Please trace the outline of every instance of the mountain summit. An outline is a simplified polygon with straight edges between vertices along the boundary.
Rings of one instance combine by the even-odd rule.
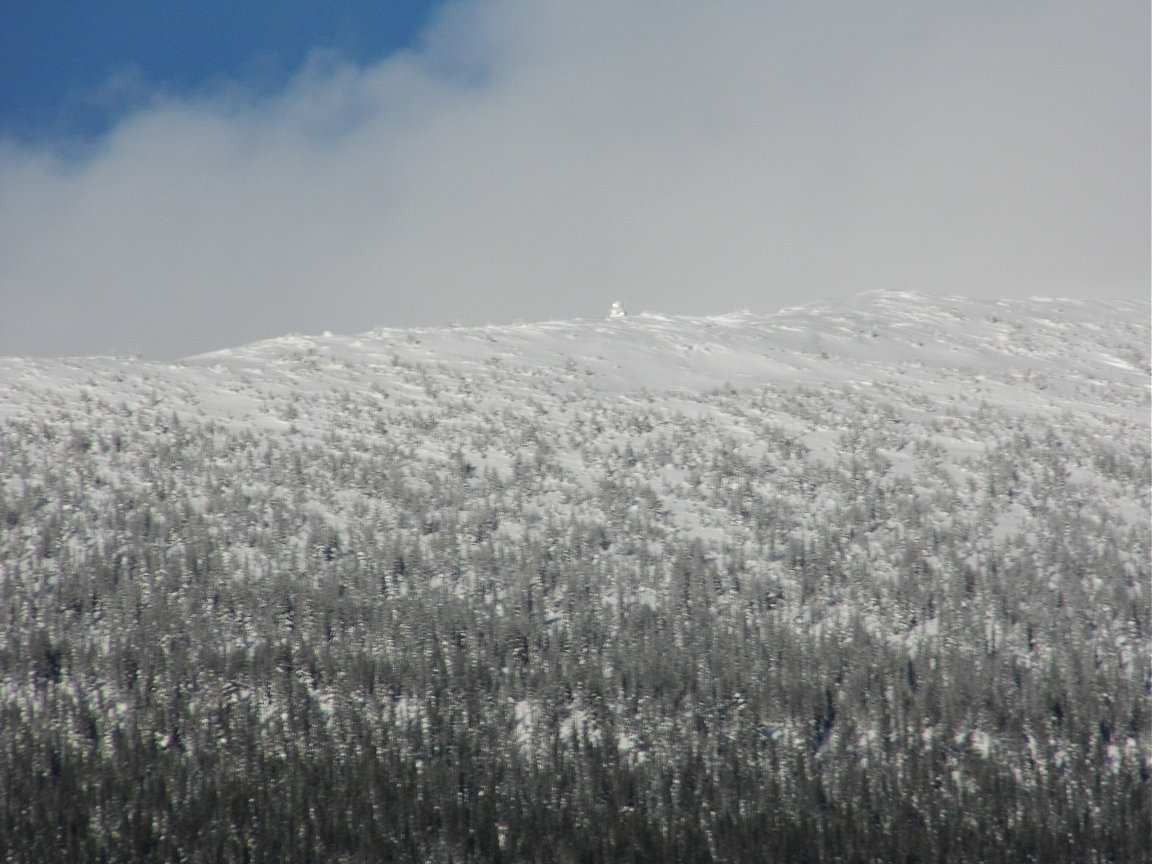
[[[932,298],[900,292],[870,292],[836,304],[815,304],[766,315],[742,313],[704,318],[653,314],[469,328],[380,329],[352,336],[287,336],[193,357],[175,364],[119,358],[22,359],[0,357],[0,371],[9,387],[0,396],[0,415],[39,410],[37,406],[86,385],[132,405],[142,386],[168,391],[164,398],[175,411],[192,410],[180,394],[195,394],[197,416],[259,419],[257,378],[308,401],[342,390],[384,389],[406,377],[403,368],[420,366],[431,379],[450,374],[473,376],[495,390],[528,388],[570,393],[703,392],[717,387],[895,385],[913,388],[928,398],[973,400],[1047,410],[1085,410],[1122,392],[1138,402],[1149,378],[1149,304],[1069,300],[983,301]],[[218,401],[212,395],[221,388],[232,394]]]

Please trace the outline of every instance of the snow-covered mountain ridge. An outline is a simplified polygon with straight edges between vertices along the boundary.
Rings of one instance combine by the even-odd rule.
[[[0,839],[28,838],[17,859],[120,857],[127,836],[152,858],[244,857],[289,841],[298,859],[360,858],[558,860],[1136,860],[1149,837],[1150,500],[1149,305],[1067,301],[974,301],[885,293],[776,313],[696,318],[658,315],[478,328],[380,329],[353,336],[288,336],[166,364],[126,358],[0,359],[0,789]],[[29,823],[22,801],[43,802],[35,825]]]
[[[500,381],[513,391],[548,389],[569,394],[701,392],[719,387],[895,385],[949,402],[985,403],[1014,410],[1117,412],[1139,423],[1149,390],[1149,304],[1074,300],[980,301],[872,291],[836,305],[815,304],[766,315],[744,313],[702,318],[644,313],[624,318],[468,328],[379,329],[355,336],[286,336],[202,355],[173,364],[129,358],[0,359],[0,417],[38,411],[55,397],[69,399],[98,388],[104,398],[134,400],[163,390],[171,407],[219,420],[240,419],[257,422],[269,396],[388,386],[398,365],[423,367],[431,374],[471,375],[479,385]]]

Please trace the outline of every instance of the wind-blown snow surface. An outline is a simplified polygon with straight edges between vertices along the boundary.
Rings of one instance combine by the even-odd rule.
[[[163,727],[177,708],[158,709],[121,670],[151,607],[185,643],[181,656],[208,669],[191,685],[179,676],[168,641],[154,664],[164,692],[200,692],[189,723],[213,700],[251,710],[257,742],[300,721],[292,689],[259,670],[280,643],[301,656],[345,658],[325,674],[315,660],[303,696],[335,748],[355,717],[400,764],[423,766],[447,697],[428,690],[448,619],[468,681],[486,680],[485,727],[504,771],[526,759],[550,779],[587,747],[610,747],[660,855],[744,859],[770,835],[815,860],[828,856],[804,845],[814,823],[853,846],[863,854],[1012,860],[1039,847],[1053,860],[1077,858],[1087,846],[1125,851],[1146,838],[1149,494],[1149,305],[1062,300],[982,301],[875,292],[835,304],[703,318],[658,315],[489,327],[374,331],[352,336],[289,336],[165,364],[130,358],[0,359],[0,486],[5,650],[0,691],[15,730],[42,713],[46,679],[106,729]],[[435,805],[491,818],[490,849],[528,856],[537,813],[512,790],[487,800],[447,798]],[[677,806],[659,797],[660,777],[706,746],[715,790],[731,780],[721,752],[743,753],[751,784]],[[554,783],[559,808],[594,819],[602,802]],[[105,807],[88,825],[93,852],[124,832]],[[86,759],[119,758],[109,739],[62,738]],[[912,755],[934,761],[935,780],[914,794],[883,798],[919,778]],[[632,828],[613,822],[603,855],[629,855]],[[8,750],[10,780],[30,795],[39,794],[35,759],[20,776]],[[447,857],[459,839],[411,848],[413,859]],[[350,683],[349,658],[371,657],[370,683]],[[857,764],[871,765],[872,793],[853,785]],[[177,854],[179,830],[148,828]],[[336,855],[332,845],[296,849],[300,857]],[[739,828],[771,809],[775,827]],[[395,839],[382,816],[374,849]],[[309,765],[315,741],[292,758]],[[232,828],[240,846],[260,838]]]
[[[701,318],[645,313],[625,318],[552,322],[479,328],[381,329],[354,336],[288,336],[194,357],[178,364],[152,363],[133,358],[92,358],[57,360],[0,358],[5,389],[0,404],[4,416],[16,416],[97,388],[104,401],[119,398],[132,405],[158,390],[175,411],[217,420],[260,420],[263,406],[283,395],[309,400],[343,390],[354,393],[373,386],[387,388],[407,378],[396,366],[422,365],[431,377],[472,378],[508,397],[534,391],[591,397],[597,394],[699,393],[720,387],[893,385],[948,404],[988,405],[1036,412],[1069,411],[1123,415],[1147,426],[1140,397],[1148,391],[1148,304],[1037,299],[1021,301],[936,300],[908,293],[870,292],[839,304],[818,304],[761,316],[747,313]],[[297,430],[324,431],[324,426],[298,422]],[[399,387],[411,405],[423,400]]]

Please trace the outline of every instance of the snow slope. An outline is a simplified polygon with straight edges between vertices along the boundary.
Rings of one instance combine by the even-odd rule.
[[[790,506],[816,530],[841,503],[803,478],[813,471],[846,471],[865,453],[875,464],[873,493],[922,494],[987,525],[985,543],[1007,547],[1045,522],[1025,495],[1002,497],[991,479],[1009,468],[1042,500],[1055,480],[1040,450],[1062,452],[1061,483],[1101,509],[1100,532],[1112,533],[1148,523],[1149,490],[1137,481],[1149,467],[1149,306],[1065,300],[993,301],[930,298],[902,293],[867,293],[840,303],[808,306],[768,315],[737,314],[704,318],[643,314],[622,318],[472,328],[380,329],[357,335],[288,336],[168,363],[101,357],[51,360],[0,358],[0,418],[23,428],[107,438],[130,422],[163,438],[178,423],[218,437],[257,435],[264,452],[354,454],[373,472],[381,459],[401,459],[414,488],[450,475],[463,464],[505,482],[536,466],[520,513],[506,514],[500,530],[509,542],[539,534],[530,516],[561,512],[604,524],[610,517],[592,500],[605,483],[627,480],[634,495],[648,489],[665,524],[666,546],[697,536],[714,550],[747,542],[747,530],[733,525],[727,503],[702,498],[696,486],[726,460],[729,472],[756,477],[781,471],[799,482]],[[352,487],[326,492],[328,477],[309,490],[311,507],[344,531],[362,507],[378,505],[376,493]],[[109,488],[141,482],[138,471],[105,458],[100,474]],[[216,494],[211,481],[189,476],[187,494],[201,503]],[[251,497],[274,495],[277,479],[244,485],[242,471],[236,479]],[[8,468],[9,491],[22,481]],[[1026,458],[1028,440],[1036,440],[1036,455]]]
[[[987,404],[1011,410],[1045,413],[1071,411],[1148,426],[1146,404],[1149,380],[1149,304],[1066,300],[984,301],[930,298],[906,293],[870,292],[837,304],[817,304],[764,315],[745,313],[699,318],[645,313],[624,318],[481,327],[398,330],[383,328],[352,336],[287,336],[190,358],[172,365],[130,358],[0,359],[0,417],[27,415],[98,392],[105,401],[146,404],[159,398],[179,414],[284,427],[271,419],[270,405],[282,397],[306,401],[338,391],[395,390],[413,407],[433,401],[428,393],[408,392],[396,367],[420,366],[432,380],[445,375],[472,377],[478,386],[498,385],[504,399],[542,390],[562,394],[701,393],[713,388],[894,386],[953,407]]]
[[[550,454],[579,484],[590,485],[605,471],[589,448],[645,448],[680,423],[709,450],[726,440],[748,459],[760,458],[765,430],[796,441],[810,458],[833,465],[847,457],[843,437],[868,416],[883,415],[892,474],[909,477],[945,459],[958,483],[1010,433],[1011,419],[1072,428],[1096,447],[1146,456],[1149,437],[1149,305],[1068,300],[983,301],[873,292],[838,303],[800,307],[765,316],[745,313],[699,318],[645,313],[628,317],[473,328],[379,329],[356,335],[291,335],[169,363],[114,357],[51,359],[0,358],[0,419],[54,424],[74,430],[112,428],[130,417],[217,426],[233,434],[255,432],[293,447],[387,445],[434,469],[460,457],[504,475],[536,449],[510,431],[527,423],[546,434]],[[1124,522],[1148,517],[1139,502],[1102,492],[1111,487],[1089,466],[1080,466],[1073,477],[1099,494]],[[1011,508],[1000,516],[1001,535],[1014,524]],[[919,456],[899,442],[919,439]],[[685,509],[671,491],[668,509]]]

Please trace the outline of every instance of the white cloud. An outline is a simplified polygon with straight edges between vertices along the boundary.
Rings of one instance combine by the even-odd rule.
[[[134,350],[168,357],[295,330],[602,315],[617,296],[634,308],[697,313],[773,309],[810,298],[885,286],[971,294],[1147,294],[1149,277],[1147,7],[1137,3],[958,3],[893,0],[868,5],[719,2],[555,3],[498,0],[450,5],[420,49],[361,70],[321,54],[276,98],[250,98],[239,90],[183,101],[158,98],[125,120],[81,162],[65,163],[46,152],[0,146],[0,353]]]

